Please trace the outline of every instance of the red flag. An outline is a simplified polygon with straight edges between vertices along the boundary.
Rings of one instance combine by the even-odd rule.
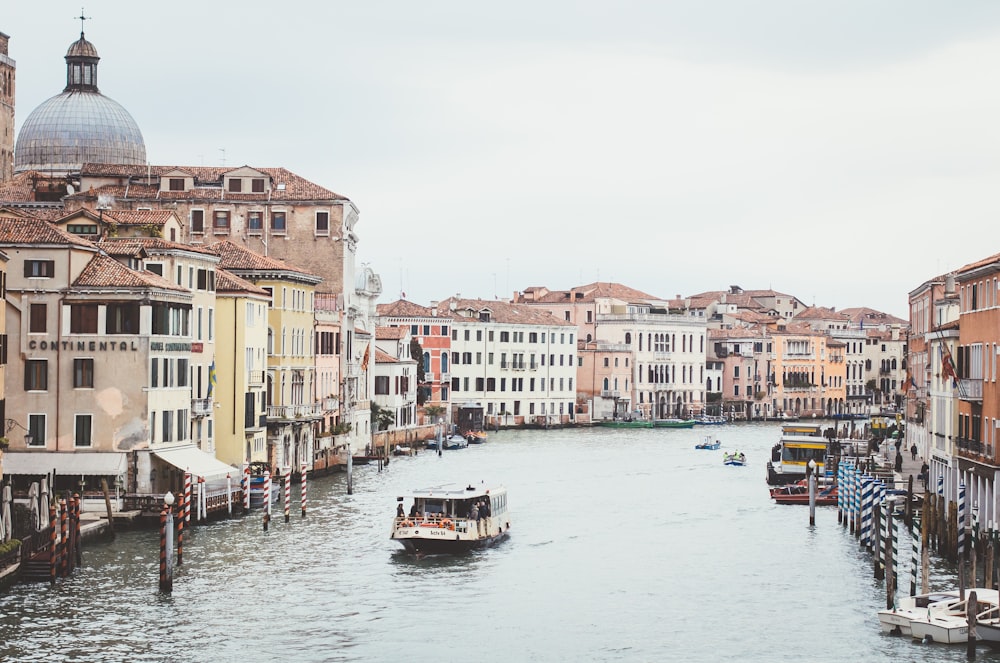
[[[942,368],[942,376],[945,378],[950,378],[952,382],[952,387],[957,386],[957,375],[950,351],[943,343],[939,345],[939,352],[941,356]]]

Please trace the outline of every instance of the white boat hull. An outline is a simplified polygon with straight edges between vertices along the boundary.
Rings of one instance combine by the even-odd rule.
[[[916,640],[947,644],[967,643],[968,639],[968,625],[965,617],[949,617],[933,618],[929,622],[926,618],[912,620],[910,624],[912,638]]]

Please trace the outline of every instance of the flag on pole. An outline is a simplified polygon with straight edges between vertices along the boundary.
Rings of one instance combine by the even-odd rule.
[[[208,375],[208,385],[207,394],[209,398],[213,395],[214,389],[217,383],[217,377],[214,359],[209,368]]]
[[[939,346],[939,352],[942,364],[942,377],[948,379],[950,378],[953,387],[957,386],[957,375],[950,351],[943,342]]]
[[[368,366],[370,353],[370,344],[366,346],[361,365],[361,370],[366,371]]]

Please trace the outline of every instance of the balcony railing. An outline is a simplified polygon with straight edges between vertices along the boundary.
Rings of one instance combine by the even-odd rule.
[[[601,390],[600,394],[602,398],[620,398],[620,391],[616,390]]]
[[[975,401],[982,401],[982,379],[960,379],[958,385],[959,397],[964,400]]]
[[[963,438],[955,438],[955,443],[958,448],[964,455],[983,456],[988,460],[992,460],[994,455],[994,449],[993,445],[984,443],[980,441]]]
[[[212,413],[213,403],[213,398],[206,398],[204,399],[192,399],[191,406],[191,410],[192,416],[198,417],[202,416],[206,416]]]
[[[332,411],[338,409],[339,403],[339,398],[324,398],[322,401],[322,409],[326,411]]]
[[[250,386],[260,386],[264,384],[264,371],[260,370],[252,370],[248,372],[248,382]]]

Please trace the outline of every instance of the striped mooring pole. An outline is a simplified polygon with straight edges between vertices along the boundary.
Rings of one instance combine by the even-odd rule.
[[[302,463],[301,468],[301,517],[306,517],[307,484],[307,467],[306,463]]]
[[[286,523],[290,522],[291,478],[291,466],[285,468],[284,479],[284,499],[283,503],[284,511],[284,522]]]
[[[915,514],[912,519],[911,534],[911,563],[910,586],[910,596],[915,596],[917,592],[917,588],[919,556],[919,549],[921,538],[921,525],[919,515]]]
[[[183,509],[179,509],[179,517],[183,517],[184,523],[190,523],[192,495],[192,475],[190,471],[186,471],[184,477],[184,489],[182,501],[183,505]]]
[[[264,471],[263,494],[263,527],[264,531],[268,531],[269,522],[271,514],[271,479],[270,470],[268,469]]]
[[[250,467],[248,463],[244,468],[242,480],[243,503],[244,515],[250,511],[251,498],[250,500]]]
[[[958,501],[958,513],[957,552],[959,560],[962,560],[965,550],[965,532],[966,510],[966,487],[964,482],[960,482],[959,486]]]

